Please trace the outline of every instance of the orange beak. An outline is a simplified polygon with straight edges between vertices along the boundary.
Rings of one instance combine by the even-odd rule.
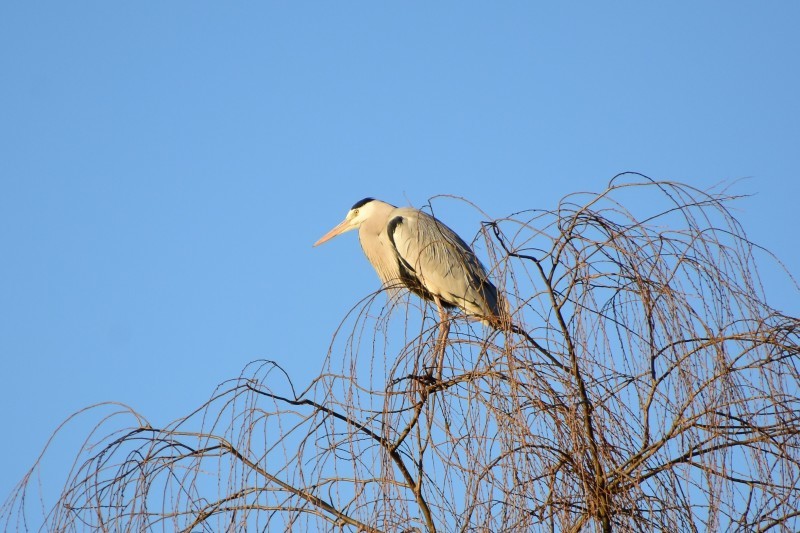
[[[355,229],[355,226],[351,224],[350,220],[345,219],[314,243],[313,246],[315,247],[341,234],[350,230]]]

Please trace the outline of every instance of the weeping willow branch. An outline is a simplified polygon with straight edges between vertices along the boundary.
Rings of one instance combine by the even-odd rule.
[[[629,174],[615,177],[604,192],[566,196],[554,209],[525,211],[484,223],[473,243],[509,303],[509,318],[491,328],[460,316],[440,317],[435,307],[403,293],[373,294],[358,303],[337,330],[319,376],[300,392],[275,361],[255,361],[238,378],[224,383],[201,408],[158,430],[132,409],[117,405],[94,406],[79,416],[99,416],[58,496],[46,503],[39,461],[0,508],[0,521],[6,529],[200,530],[493,531],[508,530],[611,531],[671,530],[794,531],[800,529],[800,320],[770,307],[757,275],[759,266],[777,264],[769,253],[751,242],[728,209],[735,196]]]

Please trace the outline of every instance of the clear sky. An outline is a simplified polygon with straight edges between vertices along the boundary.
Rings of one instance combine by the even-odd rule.
[[[202,404],[221,381],[237,376],[248,361],[274,358],[302,385],[320,369],[335,328],[352,305],[379,286],[352,233],[313,250],[311,244],[344,216],[350,205],[366,196],[419,206],[438,193],[464,196],[497,218],[527,208],[553,208],[561,196],[579,190],[602,190],[613,175],[628,170],[702,187],[739,179],[731,192],[755,195],[736,202],[736,211],[751,238],[776,253],[793,273],[800,274],[797,231],[800,169],[800,2],[569,2],[412,2],[6,2],[0,3],[0,407],[4,437],[0,441],[0,501],[33,462],[50,433],[68,414],[97,401],[125,401],[158,427]],[[776,307],[800,315],[796,289],[764,268],[765,288]],[[443,202],[436,214],[470,240],[481,218],[456,204]],[[50,458],[66,466],[87,428],[77,424]],[[43,472],[45,485],[63,482],[54,469]]]

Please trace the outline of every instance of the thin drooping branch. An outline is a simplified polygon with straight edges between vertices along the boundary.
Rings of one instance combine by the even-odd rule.
[[[226,440],[218,436],[207,435],[201,437],[211,440],[218,441],[217,445],[195,450],[189,455],[194,456],[202,456],[215,453],[220,450],[232,455],[246,467],[278,486],[282,489],[299,497],[315,507],[321,509],[337,518],[341,523],[357,527],[359,531],[366,531],[372,533],[379,533],[379,530],[350,517],[326,501],[306,491],[296,488],[274,476],[262,468],[256,463],[248,459]],[[198,512],[196,519],[183,530],[188,533],[192,531],[199,525],[216,512],[220,512],[220,505],[215,505],[216,510]],[[191,436],[195,435],[178,432],[173,432],[170,437]],[[236,498],[228,498],[232,501]],[[157,433],[157,430],[152,430]]]
[[[401,473],[408,487],[412,488],[417,486],[419,482],[414,479],[397,449],[403,439],[404,435],[394,445],[372,431],[363,424],[309,399],[289,399],[254,387],[248,383],[248,389],[258,394],[263,395],[286,404],[298,406],[303,405],[310,406],[318,412],[326,414],[342,421],[359,432],[376,441],[389,455]],[[417,501],[431,531],[435,530],[430,510],[422,494],[415,491]],[[327,507],[323,507],[327,511],[331,512]]]
[[[375,293],[360,301],[337,329],[321,372],[301,393],[275,361],[254,361],[237,379],[224,383],[201,408],[157,431],[138,413],[116,406],[100,420],[77,454],[75,465],[54,502],[37,506],[39,462],[0,508],[4,529],[219,530],[471,531],[478,530],[626,531],[659,530],[795,531],[800,525],[800,320],[769,307],[757,276],[759,260],[775,258],[749,240],[727,207],[736,197],[628,173],[615,177],[605,191],[566,196],[555,208],[526,211],[485,222],[473,243],[507,302],[508,313],[489,328],[458,315],[431,314],[432,307],[403,292]],[[787,274],[787,286],[798,287]]]

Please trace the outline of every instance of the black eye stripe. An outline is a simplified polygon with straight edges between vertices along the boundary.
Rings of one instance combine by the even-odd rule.
[[[367,197],[355,203],[351,208],[351,210],[353,210],[357,209],[370,202],[374,200],[375,199],[371,197]]]

